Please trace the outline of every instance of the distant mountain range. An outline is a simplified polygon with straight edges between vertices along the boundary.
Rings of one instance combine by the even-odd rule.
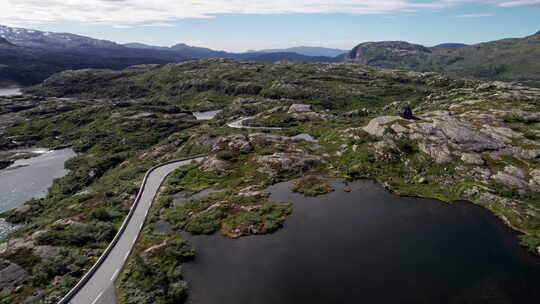
[[[518,81],[535,86],[540,86],[540,33],[523,38],[506,39],[474,45],[467,45],[459,43],[446,43],[430,47],[399,41],[368,42],[359,44],[350,53],[342,50],[317,47],[301,47],[253,51],[238,54],[182,44],[166,47],[155,46],[138,43],[131,43],[122,45],[115,42],[66,33],[57,33],[0,26],[0,85],[31,85],[42,81],[54,73],[69,69],[99,68],[106,69],[122,69],[128,66],[142,64],[160,64],[205,58],[224,58],[264,62],[289,61],[316,62],[352,62],[379,67],[420,71],[430,71],[446,73],[450,75],[509,81]]]
[[[197,47],[188,45],[183,43],[177,44],[171,47],[165,47],[148,45],[140,43],[129,43],[122,45],[128,48],[138,49],[155,50],[167,51],[171,52],[182,53],[184,56],[194,58],[231,58],[237,55],[236,54],[223,51],[218,51],[207,48]]]
[[[445,49],[456,48],[460,48],[468,46],[467,44],[459,43],[442,43],[444,44],[439,44],[435,46],[431,47],[434,49]]]
[[[329,57],[333,58],[349,52],[348,50],[344,50],[320,47],[307,47],[305,46],[282,49],[251,50],[244,53],[230,53],[223,51],[217,51],[207,48],[196,47],[185,44],[179,44],[169,47],[154,46],[140,43],[128,43],[123,45],[126,47],[141,49],[167,50],[170,51],[180,51],[186,53],[192,53],[196,55],[192,57],[208,56],[206,58],[221,57],[231,58],[236,57],[241,57],[244,55],[253,56],[253,54],[290,53],[294,53],[305,56],[316,57]]]
[[[316,62],[336,62],[337,58],[318,56],[308,56],[291,52],[267,53],[247,53],[239,54],[180,44],[170,47],[161,47],[135,43],[123,45],[111,41],[95,39],[88,37],[66,33],[58,33],[3,26],[0,26],[0,78],[0,86],[13,84],[26,85],[34,84],[42,81],[54,73],[68,69],[99,68],[122,69],[130,65],[147,64],[160,64],[205,58],[228,58],[232,59],[271,62],[284,60],[293,61]]]
[[[283,49],[277,49],[255,50],[250,50],[246,52],[251,53],[291,53],[289,52],[296,53],[301,55],[310,56],[315,56],[336,57],[342,55],[349,52],[348,50],[344,50],[331,48],[317,47],[301,46],[299,47],[295,47]]]
[[[66,33],[62,33],[46,32],[21,28],[14,28],[0,25],[0,36],[13,44],[21,47],[63,50],[77,48],[108,48],[115,49],[122,48],[122,46],[113,42],[105,40],[100,40],[78,35]]]
[[[66,33],[56,33],[25,29],[0,26],[0,85],[29,85],[41,82],[54,73],[69,69],[99,68],[120,69],[133,65],[144,64],[162,64],[202,58],[230,58],[240,60],[267,61],[278,61],[282,60],[314,62],[319,61],[335,61],[336,59],[325,57],[312,57],[291,53],[267,54],[256,53],[252,54],[236,54],[179,44],[169,48],[150,46],[142,44],[121,45],[110,41],[102,40]]]

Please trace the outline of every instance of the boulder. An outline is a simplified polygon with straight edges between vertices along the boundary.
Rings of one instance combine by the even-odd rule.
[[[220,172],[225,172],[228,165],[228,162],[218,159],[215,157],[210,157],[202,164],[201,169],[202,171],[207,172],[217,172],[222,173]]]
[[[481,166],[485,164],[485,162],[479,154],[473,153],[463,153],[461,157],[461,160],[467,164],[474,165],[479,165]]]
[[[289,114],[294,118],[300,121],[323,120],[327,119],[331,117],[331,115],[322,114],[317,112],[313,111],[310,105],[302,104],[294,104],[289,107],[288,114]]]
[[[419,143],[418,146],[420,150],[427,154],[432,158],[434,159],[436,163],[441,164],[447,163],[452,161],[454,159],[453,158],[448,146],[444,144],[421,143]]]
[[[363,128],[363,130],[372,135],[377,136],[383,136],[386,128],[390,122],[391,123],[402,118],[398,116],[382,116],[373,119],[369,122],[367,126]]]
[[[528,183],[524,180],[525,176],[523,171],[521,169],[514,166],[506,166],[503,171],[501,171],[491,177],[495,181],[503,185],[507,186],[511,188],[523,189],[525,190],[529,188]]]
[[[301,113],[309,112],[313,112],[310,105],[304,104],[294,104],[289,107],[288,114]]]

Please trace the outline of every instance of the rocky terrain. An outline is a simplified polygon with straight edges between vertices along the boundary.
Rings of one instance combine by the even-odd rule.
[[[8,221],[23,225],[0,245],[0,274],[0,283],[1,303],[54,303],[78,280],[104,249],[132,203],[145,170],[158,163],[184,156],[207,153],[207,160],[175,171],[163,185],[134,252],[117,283],[120,303],[176,303],[186,300],[187,286],[182,280],[181,264],[193,257],[194,253],[179,231],[201,234],[221,233],[232,238],[272,232],[280,228],[293,209],[289,202],[270,202],[264,189],[280,181],[294,180],[294,191],[308,195],[319,195],[332,191],[326,178],[373,179],[398,194],[437,198],[447,202],[467,200],[489,209],[511,227],[521,232],[519,241],[532,252],[540,254],[540,116],[540,90],[513,83],[453,79],[439,74],[380,69],[356,64],[278,62],[273,64],[219,59],[209,59],[178,64],[139,66],[120,71],[104,70],[68,71],[54,75],[41,84],[28,89],[25,97],[0,97],[0,144],[2,148],[71,145],[80,155],[67,163],[69,175],[56,181],[46,198],[29,202],[20,208],[1,215]],[[195,120],[190,111],[222,109],[215,119],[203,122]],[[241,118],[243,126],[256,126],[260,129],[230,127]],[[213,192],[177,203],[202,190]]]

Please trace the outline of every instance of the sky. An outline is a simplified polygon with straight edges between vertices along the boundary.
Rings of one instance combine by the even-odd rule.
[[[221,50],[240,52],[252,49],[283,48],[303,45],[329,47],[349,50],[359,43],[368,41],[401,40],[430,46],[448,42],[475,43],[511,37],[524,37],[540,30],[540,0],[309,0],[0,0],[0,24],[46,31],[67,32],[123,43],[134,42],[165,46],[181,43]]]

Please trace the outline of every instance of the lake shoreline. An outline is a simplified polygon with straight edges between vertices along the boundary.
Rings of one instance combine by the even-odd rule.
[[[472,237],[477,231],[464,228],[461,218],[466,217],[465,222],[482,228],[483,233],[488,233],[489,238],[500,241],[504,246],[492,244],[484,249],[493,254],[503,255],[510,254],[529,267],[537,267],[540,263],[540,259],[535,255],[516,243],[517,232],[506,225],[497,217],[483,207],[468,201],[462,200],[449,203],[439,200],[414,196],[396,194],[370,179],[363,179],[350,183],[343,179],[332,179],[332,184],[336,191],[315,197],[307,197],[291,191],[292,181],[275,184],[265,190],[271,190],[270,200],[277,201],[288,201],[293,203],[293,212],[286,221],[283,228],[271,234],[248,236],[233,240],[220,234],[215,234],[211,236],[199,235],[194,235],[185,232],[181,233],[192,245],[197,253],[194,261],[185,264],[186,274],[186,279],[190,285],[193,295],[188,302],[194,304],[211,303],[207,300],[212,298],[203,293],[201,287],[205,286],[205,290],[213,286],[217,281],[225,282],[219,279],[207,281],[215,275],[221,275],[212,270],[213,267],[223,268],[223,272],[230,274],[229,263],[242,263],[242,267],[238,269],[240,278],[244,284],[243,290],[252,288],[268,291],[260,286],[267,281],[251,277],[250,273],[256,273],[262,266],[250,262],[263,251],[271,257],[277,254],[285,255],[277,260],[295,258],[286,254],[290,245],[295,248],[302,247],[304,237],[313,241],[318,239],[317,235],[326,234],[330,235],[337,233],[334,238],[341,238],[347,235],[355,240],[355,235],[362,235],[367,238],[364,242],[370,239],[378,240],[379,229],[369,228],[372,224],[382,228],[382,224],[377,224],[377,220],[360,212],[355,215],[351,215],[348,208],[341,210],[344,206],[342,201],[336,198],[355,201],[354,195],[362,201],[345,203],[350,206],[356,205],[363,210],[368,210],[372,207],[377,209],[380,203],[368,197],[378,197],[383,192],[382,197],[391,196],[390,200],[395,201],[398,205],[391,204],[384,207],[388,212],[409,215],[410,209],[415,210],[426,208],[428,213],[437,216],[449,217],[445,221],[450,220],[459,226],[439,224],[437,220],[431,217],[425,218],[430,225],[435,225],[436,230],[446,231],[448,230],[469,231],[462,236],[460,242],[465,242],[472,250],[475,246],[484,247],[475,243],[487,242],[480,237]],[[452,245],[455,249],[445,249],[463,255],[463,263],[467,263],[468,256],[483,256],[482,251],[457,250],[465,245],[458,243],[451,243],[445,242],[437,237],[428,243],[434,242],[436,244],[442,242],[448,246]],[[356,222],[362,222],[366,219],[370,224],[364,229],[354,229],[345,225]],[[396,226],[409,223],[406,227],[425,226],[425,221],[411,221],[405,220],[405,222],[398,222]],[[322,255],[333,254],[337,251],[315,247],[313,251],[318,252]],[[248,303],[239,298],[229,297],[230,301],[225,300],[226,296],[222,294],[221,296],[225,297],[223,303]],[[233,287],[241,284],[232,284],[218,288],[221,289],[230,289],[231,295],[239,292]],[[426,255],[438,259],[445,259],[439,255],[434,254],[429,251],[422,251],[419,256]],[[416,239],[416,234],[411,234],[397,229],[407,239]],[[307,222],[313,222],[313,229],[301,228]],[[274,265],[270,267],[276,272],[285,266]],[[352,184],[354,189],[351,193],[347,193],[344,189]],[[413,253],[409,253],[411,259],[415,260],[420,258]],[[285,267],[284,271],[291,272],[290,276],[296,276],[295,272]],[[276,196],[274,191],[287,191],[289,192]],[[372,246],[377,247],[381,246],[380,242],[371,242]],[[333,263],[342,264],[339,258],[332,259]],[[323,218],[331,216],[336,217],[329,222]],[[420,227],[415,227],[412,231],[425,231]],[[375,250],[369,247],[362,247],[363,251]],[[284,243],[283,238],[290,239],[292,243]],[[401,217],[394,214],[392,217],[404,221]],[[511,259],[505,259],[504,263],[513,263]],[[474,263],[486,264],[490,264],[480,260]],[[284,200],[285,197],[291,197],[299,199]],[[226,266],[220,266],[216,264],[218,260]],[[267,249],[257,250],[257,246],[262,246]],[[333,215],[329,215],[322,210],[331,211]],[[386,224],[384,230],[393,230]],[[251,286],[250,280],[258,281]],[[316,223],[320,222],[325,224],[321,227]],[[318,259],[316,255],[308,260]],[[303,256],[304,252],[299,252],[298,256]],[[394,250],[402,251],[397,246]],[[453,267],[460,268],[459,263]],[[488,226],[482,223],[487,220]],[[291,234],[297,237],[286,237]],[[415,246],[426,246],[419,243]],[[252,269],[250,272],[241,269]],[[366,195],[368,199],[360,199]],[[336,245],[347,247],[351,245],[340,245]],[[422,264],[422,258],[417,262]],[[280,303],[290,303],[286,300]],[[384,213],[375,217],[380,218]],[[365,190],[372,189],[371,193]],[[339,225],[330,225],[334,222]],[[275,290],[278,294],[281,289]],[[389,250],[380,252],[393,252]],[[249,280],[244,278],[249,275]],[[364,227],[361,223],[358,227]],[[217,259],[214,263],[211,259]],[[296,263],[302,263],[299,259]],[[295,263],[297,267],[303,267]],[[471,271],[471,275],[477,272]],[[267,303],[263,299],[261,303]],[[499,288],[505,289],[498,284]],[[445,214],[456,214],[454,215],[443,215]],[[364,252],[363,255],[370,256]],[[362,206],[367,203],[369,206]],[[452,271],[449,266],[448,271]],[[327,232],[337,230],[336,232]],[[285,277],[285,275],[276,277]],[[263,294],[260,299],[264,298]],[[451,233],[448,237],[452,237]]]

